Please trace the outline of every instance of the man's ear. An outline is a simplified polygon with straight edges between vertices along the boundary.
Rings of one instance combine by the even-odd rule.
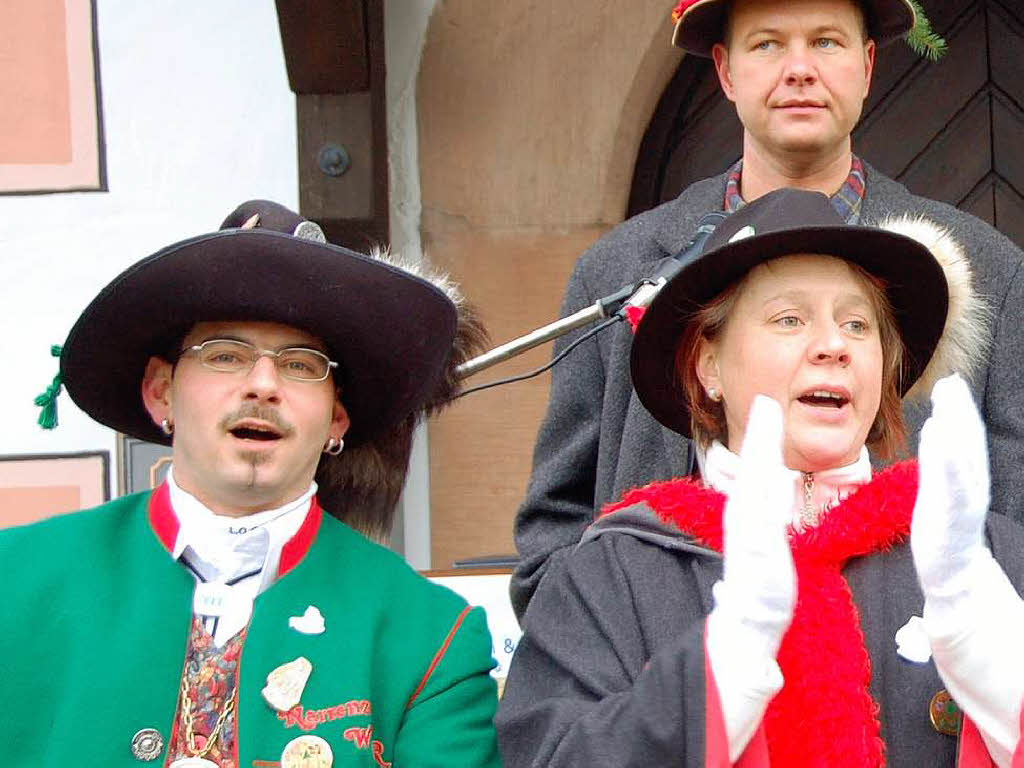
[[[173,424],[172,394],[171,387],[173,366],[168,361],[155,356],[150,358],[146,366],[141,385],[141,394],[145,408],[150,415],[155,424],[159,426],[164,418]]]
[[[705,390],[714,389],[721,393],[722,389],[715,345],[703,336],[699,341],[696,359],[696,371],[698,379]]]
[[[723,92],[727,99],[731,101],[735,101],[734,94],[734,90],[729,63],[729,57],[727,48],[721,43],[716,43],[712,49],[712,57],[717,75]]]
[[[865,73],[864,98],[866,98],[869,92],[872,78],[875,58],[876,45],[874,40],[868,39],[865,44],[865,55],[864,59],[865,65]]]
[[[339,439],[343,437],[350,427],[350,419],[347,411],[336,395],[334,403],[331,422],[330,435]]]

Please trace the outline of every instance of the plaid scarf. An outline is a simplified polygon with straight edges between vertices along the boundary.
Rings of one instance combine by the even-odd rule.
[[[861,208],[865,191],[865,179],[863,165],[857,156],[853,154],[850,173],[838,191],[830,197],[831,204],[848,225],[855,225],[859,223]],[[724,201],[724,209],[726,213],[733,213],[747,204],[740,194],[743,158],[728,170]]]

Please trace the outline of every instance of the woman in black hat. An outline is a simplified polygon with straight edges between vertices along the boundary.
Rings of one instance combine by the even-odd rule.
[[[933,414],[922,434],[920,480],[917,462],[902,462],[873,475],[866,446],[885,459],[903,449],[901,398],[923,393],[951,370],[969,374],[985,312],[971,292],[967,261],[947,235],[924,222],[894,222],[881,229],[846,226],[821,194],[779,189],[725,220],[699,255],[667,285],[638,324],[631,361],[634,386],[643,404],[662,424],[696,440],[703,450],[702,478],[655,483],[631,492],[590,527],[571,557],[545,577],[523,620],[524,636],[514,658],[497,721],[503,757],[508,766],[623,765],[922,766],[1011,765],[1019,736],[1024,668],[1012,644],[1024,629],[1024,607],[1011,584],[1024,582],[1024,533],[1004,519],[987,520],[988,472],[984,430],[962,379],[953,376],[934,385]]]

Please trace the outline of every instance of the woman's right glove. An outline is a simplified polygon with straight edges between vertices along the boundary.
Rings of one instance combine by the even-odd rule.
[[[996,765],[1008,766],[1020,735],[1020,714],[1024,690],[1024,657],[1020,642],[1024,634],[1024,604],[985,544],[984,531],[989,502],[989,469],[984,425],[964,380],[956,375],[937,381],[932,393],[933,412],[922,428],[919,449],[919,488],[911,526],[911,551],[925,598],[924,623],[937,669],[953,698],[976,724]]]
[[[721,701],[731,761],[736,762],[757,729],[769,702],[784,682],[775,657],[792,617],[797,592],[796,576],[787,534],[793,500],[792,473],[785,468],[782,458],[783,423],[780,405],[768,397],[757,396],[750,409],[735,484],[726,504],[724,515],[724,576],[713,588],[714,606],[707,621],[707,652]]]

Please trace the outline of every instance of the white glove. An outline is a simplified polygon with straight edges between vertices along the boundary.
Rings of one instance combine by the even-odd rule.
[[[1024,660],[1019,650],[1019,638],[1024,635],[1024,605],[985,543],[984,530],[990,495],[989,470],[985,429],[965,381],[957,374],[938,381],[932,392],[933,413],[922,428],[919,451],[919,488],[911,525],[911,549],[925,598],[924,623],[938,671],[953,698],[978,726],[993,759],[1000,766],[1009,765],[1019,736],[1019,717],[1024,694]]]
[[[731,761],[736,761],[756,731],[769,701],[782,686],[782,677],[775,659],[783,635],[790,623],[796,599],[796,576],[787,535],[793,492],[792,480],[782,461],[783,422],[780,406],[770,398],[758,395],[753,402],[748,419],[736,480],[724,511],[724,577],[713,589],[715,604],[707,623],[707,650],[722,704]]]
[[[989,465],[984,427],[965,382],[958,374],[938,381],[932,391],[933,414],[922,427],[919,450],[919,488],[911,525],[911,546],[915,564],[926,598],[937,604],[961,600],[972,583],[972,572],[991,555],[984,542],[984,525],[990,498]]]

